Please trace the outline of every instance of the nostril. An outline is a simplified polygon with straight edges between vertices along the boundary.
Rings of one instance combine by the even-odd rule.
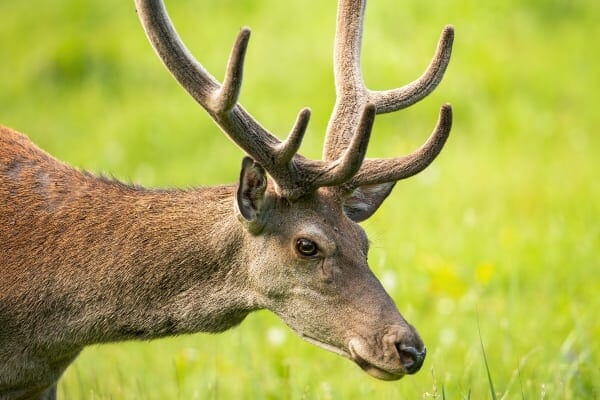
[[[420,351],[415,348],[411,346],[406,346],[400,343],[399,342],[396,346],[399,354],[401,363],[403,367],[408,374],[413,374],[417,372],[421,367],[424,361],[426,354],[426,349],[424,346],[422,351]]]

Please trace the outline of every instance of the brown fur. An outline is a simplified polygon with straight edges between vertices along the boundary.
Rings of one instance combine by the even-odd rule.
[[[6,128],[0,128],[0,342],[0,399],[53,398],[57,379],[85,345],[130,339],[148,339],[196,331],[219,332],[237,324],[251,311],[265,307],[275,312],[303,337],[354,359],[361,367],[379,377],[396,379],[405,373],[396,352],[391,355],[380,343],[384,335],[396,335],[395,343],[406,342],[423,347],[411,326],[407,325],[366,265],[367,239],[361,228],[345,216],[338,200],[325,189],[291,204],[267,188],[260,206],[260,228],[235,213],[235,185],[189,190],[148,190],[97,177],[73,169],[49,156],[20,134]],[[304,259],[295,253],[294,245],[297,235],[309,237],[322,247],[322,258]],[[364,355],[355,357],[349,343],[356,337],[364,338],[363,345],[372,347],[373,360],[363,361]],[[374,363],[380,365],[375,372],[369,370]]]
[[[303,109],[286,141],[280,142],[237,103],[242,78],[243,60],[251,31],[242,28],[234,44],[223,85],[206,72],[184,47],[172,27],[161,0],[136,0],[136,9],[150,42],[174,77],[205,108],[221,129],[251,157],[244,158],[238,184],[187,190],[149,190],[75,170],[51,157],[19,133],[0,127],[0,400],[55,399],[57,380],[85,345],[133,339],[149,339],[194,332],[220,332],[238,324],[253,310],[269,308],[304,339],[350,359],[373,377],[391,380],[419,371],[425,356],[425,347],[415,329],[404,320],[390,297],[372,273],[367,263],[368,239],[357,223],[373,215],[398,181],[422,171],[436,158],[447,140],[452,122],[451,106],[443,105],[436,129],[424,145],[407,156],[384,159],[364,159],[375,115],[404,108],[427,96],[440,82],[449,61],[454,34],[451,26],[445,28],[432,61],[422,77],[401,88],[376,92],[365,87],[360,69],[360,45],[366,0],[339,0],[334,54],[337,101],[327,129],[323,160],[310,160],[297,153],[311,113]]]
[[[0,129],[0,361],[0,395],[9,388],[28,387],[41,377],[45,384],[53,383],[85,344],[136,338],[149,338],[194,331],[221,331],[238,322],[255,306],[245,299],[233,299],[226,292],[236,292],[236,285],[244,285],[243,281],[222,279],[237,265],[230,257],[239,245],[242,233],[234,217],[228,224],[227,217],[233,207],[233,186],[187,191],[152,191],[93,176],[73,169],[57,161],[32,144],[26,137],[6,128]],[[186,291],[200,290],[202,285],[209,286],[212,293],[194,312],[204,313],[210,317],[189,321],[178,313],[182,306],[177,304]],[[217,235],[220,240],[206,240]],[[230,302],[235,309],[227,309]]]

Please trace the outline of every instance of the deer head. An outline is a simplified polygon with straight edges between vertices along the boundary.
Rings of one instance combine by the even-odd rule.
[[[449,62],[454,33],[451,25],[444,28],[435,54],[428,68],[420,78],[400,88],[383,91],[368,90],[363,81],[360,63],[361,40],[366,0],[339,0],[334,61],[337,100],[327,128],[322,161],[307,159],[298,153],[310,116],[309,109],[302,109],[286,140],[281,141],[259,124],[238,102],[242,80],[243,64],[251,31],[245,28],[240,31],[233,47],[222,84],[210,75],[181,42],[160,0],[136,0],[138,13],[150,42],[168,69],[183,87],[210,115],[228,137],[250,156],[244,158],[234,203],[235,211],[244,235],[243,251],[247,254],[248,284],[257,307],[271,309],[303,338],[324,348],[350,358],[368,373],[380,379],[396,379],[419,370],[426,354],[425,346],[414,328],[403,319],[392,300],[372,273],[367,263],[368,239],[358,223],[372,215],[390,193],[397,181],[412,176],[427,167],[439,154],[450,132],[452,117],[451,106],[442,105],[436,128],[423,146],[409,155],[386,159],[364,159],[375,116],[408,107],[428,95],[440,82]]]

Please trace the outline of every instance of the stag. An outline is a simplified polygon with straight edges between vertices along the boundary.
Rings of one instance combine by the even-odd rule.
[[[443,104],[434,132],[420,148],[408,155],[384,159],[365,159],[375,115],[407,108],[429,94],[440,82],[448,64],[454,35],[451,25],[444,28],[433,60],[420,78],[398,89],[373,91],[364,85],[360,64],[361,39],[366,0],[339,0],[334,54],[336,101],[326,133],[322,160],[311,160],[297,153],[311,116],[309,109],[301,110],[287,138],[283,142],[258,123],[238,102],[250,29],[242,28],[235,41],[222,84],[209,74],[182,44],[160,0],[135,0],[137,12],[153,48],[178,82],[207,111],[225,134],[245,152],[238,184],[182,190],[143,189],[73,169],[36,147],[27,137],[8,128],[0,128],[0,399],[55,399],[57,380],[84,347],[95,343],[154,338],[196,332],[221,332],[239,324],[252,310],[267,309],[275,313],[303,339],[352,360],[367,373],[379,379],[394,380],[419,371],[427,351],[416,330],[402,316],[367,264],[368,240],[359,223],[372,215],[398,182],[425,169],[439,154],[451,130],[451,106]]]

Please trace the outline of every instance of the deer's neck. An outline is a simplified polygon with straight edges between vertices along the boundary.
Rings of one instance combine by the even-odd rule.
[[[246,233],[242,230],[233,212],[233,187],[215,187],[187,191],[153,192],[139,191],[128,201],[122,204],[123,209],[131,213],[127,220],[130,226],[115,234],[105,268],[113,266],[110,289],[115,292],[107,304],[115,310],[111,315],[117,322],[109,340],[127,338],[147,338],[200,331],[218,332],[237,324],[254,308],[253,300],[247,290],[246,260],[243,243]],[[105,286],[99,288],[100,294],[107,290]],[[116,254],[124,259],[114,259]]]
[[[13,260],[6,259],[7,265],[18,265],[21,283],[13,281],[14,301],[22,302],[19,309],[30,316],[19,319],[26,322],[25,332],[37,332],[50,343],[54,334],[68,347],[94,343],[137,338],[151,338],[198,331],[222,331],[240,322],[255,306],[247,287],[243,246],[245,232],[240,226],[233,212],[233,186],[206,188],[189,191],[149,191],[80,174],[54,179],[53,175],[33,178],[46,182],[34,193],[14,193],[37,197],[28,210],[14,210],[4,217],[16,232],[27,232],[14,240]],[[18,259],[26,255],[27,265]],[[10,251],[11,243],[5,243],[5,250]]]

